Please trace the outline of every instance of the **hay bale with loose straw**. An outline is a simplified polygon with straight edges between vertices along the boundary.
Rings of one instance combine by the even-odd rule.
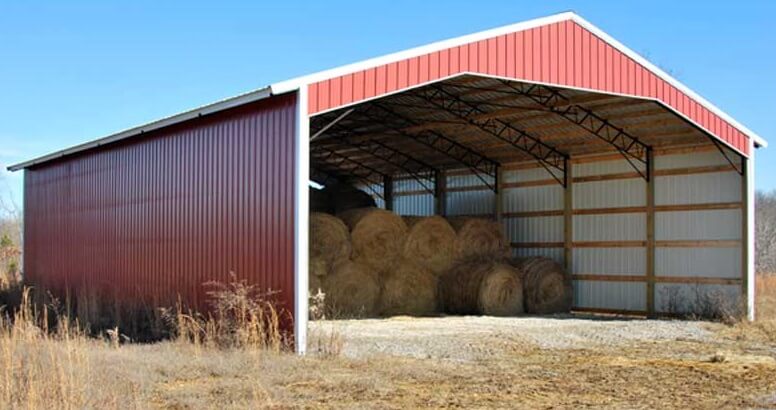
[[[376,315],[380,293],[380,287],[377,275],[368,267],[360,263],[351,260],[341,264],[329,275],[323,278],[323,290],[326,296],[327,317],[372,317]]]
[[[514,316],[524,313],[522,280],[519,271],[507,263],[487,257],[472,257],[457,261],[439,280],[439,296],[442,308],[446,313],[457,314],[479,314],[499,316]]]
[[[401,217],[389,211],[373,208],[360,208],[343,213],[339,215],[350,229],[353,252],[352,259],[368,266],[377,272],[384,272],[391,268],[399,260],[407,233],[407,227]]]
[[[384,316],[407,315],[417,316],[430,315],[437,311],[437,276],[412,261],[404,259],[395,268],[382,276],[383,285],[380,300],[380,314]]]
[[[449,268],[454,256],[456,233],[450,225],[444,218],[437,216],[419,218],[414,221],[408,232],[403,251],[404,257],[423,267],[435,275],[439,275]]]
[[[413,215],[402,215],[401,217],[409,229],[412,229],[413,226],[427,217],[423,216]]]
[[[494,257],[508,257],[510,252],[509,248],[509,244],[504,235],[501,226],[498,222],[482,218],[462,217],[448,218],[448,221],[457,233],[455,245],[455,255],[459,258],[464,258],[481,255],[490,255]]]
[[[536,257],[518,258],[513,261],[513,265],[517,267],[523,274],[525,304],[527,312],[538,314],[563,313],[571,310],[573,294],[571,279],[560,264],[547,257],[538,256]]]
[[[309,269],[311,274],[315,276],[324,276],[332,272],[337,264],[347,261],[350,257],[352,251],[349,231],[344,222],[335,216],[323,213],[311,213],[309,224]]]

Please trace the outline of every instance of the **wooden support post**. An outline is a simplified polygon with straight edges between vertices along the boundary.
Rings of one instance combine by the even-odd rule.
[[[394,207],[393,182],[392,176],[384,176],[383,181],[383,196],[385,203],[385,209],[393,211]]]
[[[446,208],[447,177],[447,175],[445,171],[437,171],[434,176],[435,190],[435,215],[446,216],[447,211]]]
[[[573,274],[572,266],[573,248],[573,203],[572,164],[570,160],[565,160],[565,179],[564,202],[564,263],[566,271],[570,274]]]
[[[496,188],[494,194],[494,215],[497,222],[500,223],[502,222],[503,207],[503,172],[501,166],[498,166],[496,170],[495,183]]]
[[[655,191],[654,153],[650,147],[647,151],[647,158],[646,205],[646,233],[647,237],[646,250],[646,275],[647,279],[646,300],[647,313],[648,317],[654,317],[656,312],[655,309],[655,215],[655,198],[654,200]]]

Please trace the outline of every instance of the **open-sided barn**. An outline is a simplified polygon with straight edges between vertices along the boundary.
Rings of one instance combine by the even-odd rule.
[[[753,167],[755,150],[767,142],[685,86],[578,15],[564,13],[448,40],[294,79],[9,167],[25,171],[24,273],[27,281],[54,291],[86,289],[132,302],[169,303],[180,296],[191,304],[203,303],[203,282],[228,279],[229,271],[264,288],[278,290],[285,308],[292,312],[298,351],[305,350],[307,324],[309,181],[348,180],[375,196],[379,205],[404,215],[490,215],[502,223],[516,255],[546,255],[565,265],[572,275],[575,309],[652,315],[683,307],[701,288],[744,303],[753,318]]]

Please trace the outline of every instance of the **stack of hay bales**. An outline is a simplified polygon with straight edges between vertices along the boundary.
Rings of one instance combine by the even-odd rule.
[[[309,292],[314,295],[321,291],[325,294],[326,314],[330,316],[372,316],[376,312],[379,293],[379,281],[370,268],[352,260],[353,251],[350,231],[343,221],[335,216],[323,213],[311,213],[309,231]]]
[[[537,257],[517,258],[512,261],[513,266],[522,272],[523,276],[525,306],[528,313],[540,314],[563,313],[569,312],[572,306],[573,293],[571,277],[565,271],[561,265],[549,258],[538,256]]]
[[[443,312],[453,314],[480,314],[502,316],[515,316],[525,312],[543,314],[569,311],[571,304],[571,283],[569,277],[558,264],[547,258],[509,259],[509,244],[499,224],[494,221],[480,218],[401,217],[389,211],[375,208],[359,208],[340,213],[336,216],[313,213],[310,219],[310,291],[314,294],[320,289],[324,292],[327,315],[337,317],[359,317],[405,315],[421,316]]]

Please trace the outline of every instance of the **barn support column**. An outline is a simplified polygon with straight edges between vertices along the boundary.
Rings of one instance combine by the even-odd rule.
[[[434,214],[442,216],[446,216],[447,212],[446,205],[447,180],[447,175],[445,171],[436,171],[434,176],[435,188],[435,207]]]
[[[572,266],[573,248],[573,183],[572,179],[573,173],[573,166],[570,160],[567,158],[565,166],[565,172],[564,207],[563,211],[564,219],[564,262],[565,268],[569,275],[573,274]]]
[[[498,166],[496,170],[496,176],[494,198],[494,216],[497,222],[500,224],[502,223],[503,203],[503,171],[501,166]]]
[[[393,177],[389,175],[383,176],[383,194],[385,205],[385,209],[388,210],[393,211],[394,207],[393,182]]]
[[[302,87],[297,91],[296,112],[296,140],[295,165],[296,169],[295,184],[295,208],[294,217],[295,221],[294,266],[294,340],[296,353],[303,356],[306,352],[307,342],[308,311],[308,282],[309,278],[308,263],[309,189],[310,161],[310,140],[309,119],[307,111],[307,87]]]
[[[647,313],[648,317],[655,317],[655,218],[654,206],[655,202],[654,198],[655,190],[654,167],[654,153],[652,148],[647,148],[647,155],[646,206],[646,233],[647,237],[646,248],[646,275],[647,279],[646,300]]]
[[[753,257],[754,245],[754,228],[755,224],[754,201],[754,165],[755,148],[753,143],[750,139],[749,144],[749,150],[750,154],[749,158],[741,158],[742,164],[742,216],[741,220],[742,226],[742,251],[741,255],[742,263],[742,286],[743,302],[745,302],[747,318],[751,321],[755,319],[755,262]]]

